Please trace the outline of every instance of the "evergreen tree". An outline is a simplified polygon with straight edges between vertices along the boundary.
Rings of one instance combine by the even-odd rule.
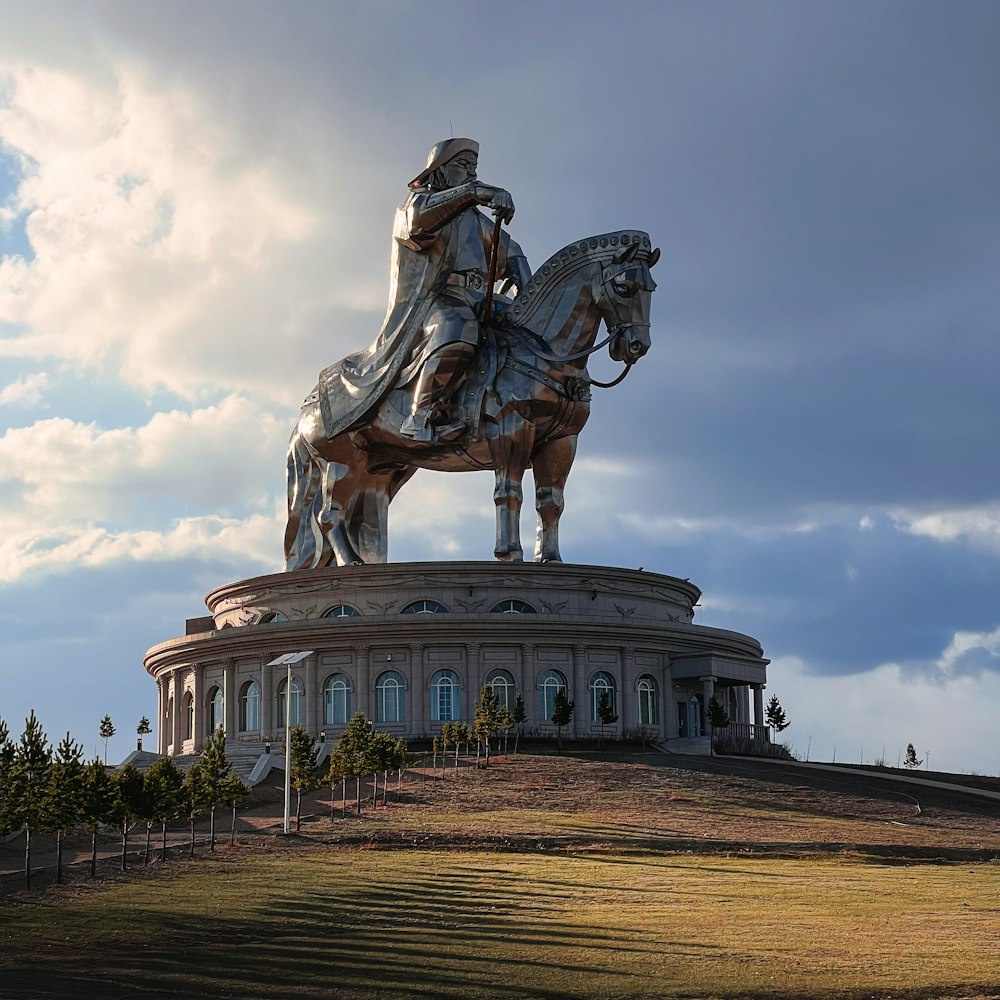
[[[345,778],[354,777],[356,782],[356,810],[359,815],[361,811],[360,780],[362,775],[367,773],[368,747],[372,737],[371,725],[364,715],[359,711],[352,717],[338,739],[335,752],[338,754]]]
[[[115,773],[112,779],[114,790],[114,818],[121,836],[122,849],[121,860],[121,871],[127,870],[127,857],[128,839],[131,829],[143,816],[147,809],[145,784],[142,772],[129,763]]]
[[[32,709],[26,722],[25,729],[14,751],[8,774],[8,821],[13,831],[23,827],[25,832],[25,889],[31,889],[31,863],[32,833],[45,827],[46,809],[45,801],[51,766],[51,748]]]
[[[13,806],[9,795],[10,781],[10,769],[12,764],[15,748],[9,737],[9,730],[4,720],[0,717],[0,837],[4,837],[13,831]]]
[[[913,744],[909,743],[906,748],[906,752],[903,763],[903,766],[908,769],[914,769],[919,767],[922,763],[922,759],[917,759],[915,748]]]
[[[251,788],[243,782],[233,770],[223,782],[223,800],[229,804],[232,811],[231,816],[230,847],[235,846],[237,811],[238,805],[250,794]]]
[[[96,756],[93,761],[85,767],[83,774],[83,795],[81,820],[85,830],[91,835],[91,877],[96,876],[98,838],[101,827],[114,821],[115,790],[112,780],[105,766]]]
[[[326,780],[331,789],[330,802],[330,817],[332,822],[334,818],[335,800],[335,788],[338,783],[342,785],[341,798],[343,813],[346,819],[346,780],[347,776],[343,752],[335,746],[330,755]]]
[[[104,760],[105,767],[107,764],[107,759],[108,743],[109,739],[115,735],[116,729],[109,714],[106,714],[101,720],[99,726],[99,736],[104,742],[105,747]]]
[[[518,694],[516,698],[513,713],[513,719],[516,727],[515,740],[515,756],[518,752],[519,740],[523,724],[526,719],[526,711],[524,699],[522,694]]]
[[[765,723],[779,733],[788,727],[789,722],[777,696],[773,695],[770,699],[766,707],[765,714]]]
[[[199,773],[202,767],[202,761],[198,760],[186,772],[184,784],[178,796],[180,813],[188,822],[190,831],[189,858],[195,858],[195,824],[198,818],[205,810],[207,804],[202,797],[203,782]]]
[[[551,719],[552,724],[557,727],[559,754],[562,750],[562,731],[565,726],[569,725],[572,720],[575,705],[574,701],[568,699],[565,689],[560,688],[556,691],[553,701],[553,713]]]
[[[290,781],[297,794],[296,807],[296,832],[299,832],[301,823],[301,808],[302,794],[319,786],[317,771],[317,754],[316,741],[300,723],[292,728],[290,738]]]
[[[147,796],[150,806],[149,815],[152,823],[161,823],[161,861],[165,861],[167,856],[167,824],[182,815],[184,804],[183,798],[184,774],[170,757],[164,757],[154,762],[144,773]]]
[[[509,732],[514,728],[515,724],[513,715],[508,707],[505,705],[500,708],[499,715],[499,727],[504,735],[504,742],[503,751],[505,757],[508,751],[508,742]]]
[[[727,710],[713,695],[709,700],[707,708],[708,719],[714,731],[724,729],[729,726],[731,720]]]
[[[151,733],[152,731],[150,720],[144,714],[138,722],[136,731],[137,733],[137,750],[142,750],[142,737]]]
[[[496,694],[493,688],[488,685],[482,688],[479,698],[475,705],[475,714],[474,723],[477,739],[483,740],[485,747],[485,763],[488,768],[490,755],[490,739],[500,726],[500,705]]]
[[[214,852],[216,843],[215,816],[216,807],[227,800],[225,796],[226,783],[233,770],[226,753],[224,729],[220,726],[206,741],[201,759],[189,772],[190,784],[195,804],[208,809],[210,820],[210,850]]]
[[[601,725],[601,745],[604,746],[604,736],[605,726],[617,722],[618,716],[614,711],[608,691],[603,690],[598,700],[597,712]]]
[[[720,702],[713,695],[709,700],[707,707],[707,714],[712,730],[710,748],[711,752],[714,753],[714,741],[715,733],[728,727],[730,723],[730,718],[728,712]]]
[[[397,756],[397,741],[387,733],[381,732],[375,732],[368,744],[366,770],[371,770],[374,776],[373,799],[373,806],[377,804],[378,784],[378,774],[382,771],[383,779],[383,804],[385,804],[385,793],[389,770],[395,763]]]
[[[401,801],[401,790],[403,773],[410,760],[407,743],[401,738],[395,739],[395,746],[393,762],[392,766],[397,770],[397,801]]]
[[[56,833],[56,883],[62,884],[63,852],[64,836],[72,831],[82,821],[84,805],[84,766],[82,760],[82,746],[71,739],[68,732],[57,748],[50,772],[45,797],[45,827]]]

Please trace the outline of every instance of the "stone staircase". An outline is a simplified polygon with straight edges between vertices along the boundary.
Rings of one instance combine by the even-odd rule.
[[[264,743],[260,741],[233,740],[227,739],[226,744],[226,754],[236,773],[243,781],[247,780],[264,751]],[[272,746],[272,754],[276,747]]]
[[[658,745],[667,753],[689,755],[710,756],[712,752],[711,737],[705,736],[701,737],[691,737],[666,740]]]

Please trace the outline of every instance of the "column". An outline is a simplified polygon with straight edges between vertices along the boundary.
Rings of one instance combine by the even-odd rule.
[[[408,687],[410,691],[408,724],[407,729],[408,733],[413,736],[423,735],[430,732],[430,721],[428,707],[428,696],[425,685],[423,653],[422,645],[413,644],[409,648],[410,681]]]
[[[360,711],[369,719],[374,718],[374,704],[371,674],[369,663],[369,647],[360,647],[355,650],[355,666],[356,670],[354,711]]]
[[[196,663],[193,668],[193,675],[192,692],[194,712],[193,726],[194,752],[200,752],[204,744],[205,732],[204,676],[204,664]]]
[[[181,726],[182,700],[183,689],[182,682],[182,668],[176,668],[171,674],[173,684],[171,730],[172,734],[172,753],[175,757],[181,753],[181,736],[182,730]]]
[[[538,712],[538,697],[535,688],[535,676],[536,672],[535,653],[536,648],[534,644],[522,644],[521,649],[519,675],[514,677],[517,688],[517,693],[523,696],[526,716],[525,725],[536,725]]]
[[[714,695],[715,687],[715,678],[712,676],[698,678],[703,683],[702,704],[702,735],[712,736],[712,727],[708,715],[708,706],[709,702]]]
[[[164,754],[165,736],[166,725],[165,722],[165,714],[167,702],[167,693],[163,675],[159,675],[156,679],[158,704],[158,710],[156,730],[157,734],[157,753]]]
[[[617,725],[617,730],[620,734],[624,729],[630,729],[638,726],[638,714],[636,704],[636,676],[634,647],[630,644],[624,646],[621,651],[621,698],[617,711],[619,718]]]
[[[304,694],[305,701],[303,717],[303,724],[309,734],[317,736],[319,731],[318,720],[318,709],[320,698],[317,689],[317,666],[318,656],[314,655],[307,658],[305,662],[305,671]]]
[[[224,707],[224,726],[226,737],[231,739],[236,737],[237,729],[237,704],[239,696],[236,685],[236,671],[234,659],[228,658],[224,662],[223,689]]]
[[[764,716],[763,693],[765,685],[760,684],[751,685],[753,691],[754,713],[754,723],[758,726],[765,726]]]
[[[273,740],[275,734],[274,721],[273,673],[275,668],[266,665],[266,659],[262,659],[261,670],[261,738],[266,741]]]
[[[741,685],[737,690],[738,717],[737,721],[742,724],[746,725],[750,722],[749,715],[749,687],[746,685]]]
[[[586,661],[587,646],[575,645],[573,649],[573,663],[574,667],[572,683],[572,690],[568,696],[575,702],[573,724],[573,732],[578,736],[589,735],[591,723],[590,718],[589,693],[587,688]]]
[[[462,718],[473,718],[475,710],[475,704],[482,689],[484,680],[482,674],[480,655],[481,645],[474,643],[470,643],[465,646],[467,689],[465,693]]]

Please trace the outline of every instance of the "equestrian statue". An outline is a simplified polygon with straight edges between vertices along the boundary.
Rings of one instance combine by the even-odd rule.
[[[508,191],[478,181],[478,142],[457,137],[436,144],[396,213],[390,259],[390,300],[383,326],[371,346],[322,370],[315,388],[306,398],[290,440],[287,461],[288,519],[285,536],[286,570],[386,562],[388,509],[391,500],[418,468],[455,472],[490,469],[495,472],[496,558],[522,561],[519,522],[524,471],[533,468],[538,526],[534,560],[559,562],[558,523],[564,507],[563,491],[590,408],[591,385],[616,385],[649,348],[649,307],[655,284],[649,271],[661,255],[643,231],[624,230],[582,240],[564,247],[533,273],[521,249],[501,227],[514,217],[514,203]],[[593,382],[587,371],[587,358],[603,347],[626,368],[612,383]],[[609,336],[597,343],[602,320]]]

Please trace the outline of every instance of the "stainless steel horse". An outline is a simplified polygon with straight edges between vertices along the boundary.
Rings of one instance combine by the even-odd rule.
[[[488,331],[455,402],[471,430],[454,442],[418,442],[399,436],[399,427],[409,408],[411,387],[399,386],[376,400],[365,418],[332,437],[325,431],[319,388],[307,397],[288,448],[288,519],[285,537],[286,570],[387,561],[388,504],[418,468],[455,472],[488,469],[495,470],[496,538],[494,553],[499,560],[522,561],[519,523],[523,474],[533,468],[538,526],[535,561],[560,561],[558,527],[564,504],[563,490],[575,456],[578,436],[588,419],[591,382],[586,359],[607,343],[611,357],[629,367],[648,351],[650,299],[656,286],[649,272],[660,256],[644,232],[626,230],[578,241],[550,257],[513,301],[505,303],[499,323]],[[597,344],[601,321],[608,329],[607,339]]]

